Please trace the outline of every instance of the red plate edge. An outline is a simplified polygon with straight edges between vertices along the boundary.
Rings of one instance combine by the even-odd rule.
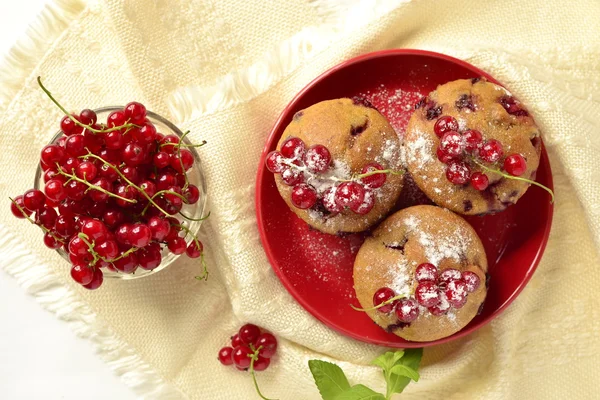
[[[266,144],[273,142],[278,129],[289,112],[304,95],[323,79],[339,70],[360,62],[371,59],[399,55],[417,55],[440,59],[457,64],[485,78],[491,82],[504,86],[490,75],[484,71],[462,60],[443,54],[425,50],[413,49],[388,49],[364,54],[345,61],[327,70],[314,79],[298,92],[283,110],[274,125],[267,139]],[[303,308],[320,321],[330,328],[344,335],[363,342],[380,345],[380,343],[369,341],[353,332],[339,327],[320,317],[320,313],[313,307],[306,303],[277,265],[277,262],[270,248],[265,245],[267,241],[261,205],[262,201],[262,183],[260,178],[264,173],[266,156],[270,151],[270,147],[264,146],[256,173],[255,204],[257,223],[262,244],[271,266],[285,288]],[[540,262],[548,241],[553,219],[554,203],[548,207],[547,222],[539,248],[522,282],[513,293],[505,302],[489,315],[487,319],[469,329],[465,328],[450,336],[430,342],[406,342],[396,347],[403,348],[419,348],[442,344],[458,339],[470,334],[486,325],[495,318],[511,304],[529,282]],[[540,163],[547,172],[547,186],[554,191],[552,172],[545,146],[542,139],[542,150]]]

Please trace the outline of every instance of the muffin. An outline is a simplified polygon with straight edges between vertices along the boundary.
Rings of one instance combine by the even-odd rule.
[[[441,85],[417,104],[416,109],[408,123],[404,145],[407,168],[421,190],[435,203],[458,213],[470,215],[484,214],[501,211],[510,205],[515,204],[531,185],[527,182],[510,178],[517,177],[534,180],[540,161],[541,146],[540,131],[526,108],[505,89],[484,79],[475,78],[454,81]]]
[[[437,340],[451,335],[462,329],[477,315],[483,304],[487,292],[486,283],[487,261],[484,248],[475,231],[464,219],[448,210],[434,206],[422,205],[404,209],[390,216],[375,229],[372,236],[366,239],[356,257],[353,274],[355,291],[362,308],[372,320],[384,329],[407,340],[420,342]]]
[[[399,137],[384,117],[367,100],[343,98],[320,102],[296,113],[283,133],[276,150],[267,155],[266,167],[275,174],[275,181],[280,194],[293,212],[315,229],[330,234],[365,231],[387,215],[398,199],[403,183],[401,157],[401,143]]]

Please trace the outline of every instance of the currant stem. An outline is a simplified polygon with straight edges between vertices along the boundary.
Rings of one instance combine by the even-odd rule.
[[[481,163],[474,159],[472,159],[473,162],[485,171],[498,174],[507,179],[517,180],[529,183],[539,187],[543,189],[549,193],[551,197],[551,203],[554,203],[555,199],[555,196],[553,191],[547,187],[535,181],[525,178],[515,176],[508,174],[496,169],[490,168]]]
[[[85,180],[78,177],[74,174],[69,174],[61,170],[57,163],[58,169],[57,174],[65,176],[69,178],[69,179],[65,184],[72,180],[86,184],[89,187],[86,190],[86,192],[90,190],[97,190],[108,195],[108,196],[120,199],[129,203],[137,203],[137,200],[133,199],[128,199],[108,191],[99,186],[92,184]]]
[[[200,257],[201,259],[201,264],[203,268],[203,272],[202,275],[196,276],[194,277],[196,278],[194,279],[207,281],[208,279],[209,273],[205,259],[204,254],[205,253],[201,253]]]
[[[143,194],[146,199],[151,203],[160,211],[167,216],[171,215],[164,210],[140,187],[135,184],[123,175],[121,171],[113,165],[106,161],[100,157],[90,152],[86,155],[80,156],[80,158],[90,157],[95,158],[107,165],[115,171],[124,181],[128,183],[128,185],[133,187]]]
[[[58,237],[52,233],[52,231],[43,226],[38,224],[28,216],[21,206],[20,207],[13,198],[9,197],[11,201],[28,221],[33,224],[41,228],[44,233],[47,233],[51,236],[57,241],[64,244],[64,239]]]
[[[363,308],[355,307],[355,306],[351,304],[350,307],[357,311],[363,311],[363,312],[375,310],[392,303],[395,301],[409,297],[406,295],[402,294],[393,297],[383,302],[376,306],[368,308]]]
[[[183,161],[181,157],[181,147],[183,139],[191,132],[189,130],[184,133],[183,134],[180,139],[177,146],[177,153],[179,160],[180,165],[184,176],[185,182],[184,187],[181,189],[184,190],[189,186],[188,175],[187,177],[187,172],[184,168]]]
[[[207,215],[203,217],[197,218],[192,218],[187,216],[181,212],[179,212],[180,215],[186,219],[192,221],[203,221],[207,219],[211,214],[210,210]]]
[[[95,133],[102,133],[109,132],[126,128],[127,129],[140,126],[133,124],[127,123],[123,125],[117,126],[111,128],[103,129],[99,130],[94,128],[90,125],[84,124],[71,115],[53,96],[49,90],[42,84],[40,75],[37,79],[38,84],[40,87],[55,105],[76,124],[81,127]]]
[[[252,355],[250,355],[251,359],[251,361],[249,371],[251,373],[256,391],[260,398],[264,400],[278,400],[276,399],[270,399],[264,396],[261,392],[258,385],[254,369],[254,363],[258,358],[258,354],[262,346],[260,346],[256,349],[252,351],[254,351]]]
[[[359,180],[363,178],[378,174],[388,174],[388,173],[392,175],[403,175],[405,171],[397,171],[389,169],[384,169],[386,170],[375,170],[368,172],[362,174],[354,175],[352,179],[346,181],[357,180]]]
[[[89,242],[89,237],[85,234],[80,232],[79,234],[78,232],[78,236],[88,247],[88,253],[90,253],[93,257],[93,261],[92,259],[91,265],[94,267],[97,262],[101,258],[94,249],[95,242]]]
[[[182,144],[179,146],[186,148],[192,148],[201,147],[208,143],[206,142],[208,141],[204,140],[201,143],[197,144]],[[177,146],[177,144],[173,143],[164,143],[159,145],[159,147],[172,146]]]
[[[163,194],[172,194],[182,199],[187,205],[187,199],[182,195],[173,191],[167,190],[162,190],[157,192],[152,196],[152,200],[153,199]],[[141,213],[142,217],[144,215],[148,209],[150,205],[150,203],[148,203],[142,211]]]

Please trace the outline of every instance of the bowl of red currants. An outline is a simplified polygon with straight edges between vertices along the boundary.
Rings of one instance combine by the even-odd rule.
[[[85,109],[78,114],[66,114],[60,123],[60,129],[42,150],[32,189],[11,199],[11,212],[18,218],[26,219],[42,228],[45,246],[55,250],[70,263],[72,279],[89,289],[97,289],[105,278],[133,279],[150,275],[166,268],[181,255],[201,259],[203,274],[196,279],[206,278],[207,272],[203,254],[203,246],[196,236],[205,217],[206,186],[197,149],[205,143],[193,144],[183,132],[165,118],[147,110],[141,103],[133,102],[123,107],[106,107],[94,110]]]

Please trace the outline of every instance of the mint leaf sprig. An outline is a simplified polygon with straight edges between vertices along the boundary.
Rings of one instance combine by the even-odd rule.
[[[411,380],[417,382],[419,378],[418,370],[424,349],[409,349],[394,352],[390,351],[373,360],[372,364],[381,367],[387,386],[386,395],[377,392],[361,384],[351,386],[342,369],[335,364],[319,360],[310,360],[308,364],[318,389],[323,400],[390,400],[393,394],[402,392]]]

